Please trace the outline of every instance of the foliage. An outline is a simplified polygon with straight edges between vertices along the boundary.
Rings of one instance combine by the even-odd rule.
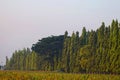
[[[57,70],[63,72],[82,73],[105,73],[109,73],[120,74],[120,25],[117,20],[113,20],[110,26],[106,26],[104,22],[102,24],[96,31],[90,30],[92,31],[86,31],[86,29],[84,26],[83,28],[81,36],[79,36],[79,32],[73,32],[71,36],[68,36],[68,32],[66,31],[64,35],[47,37],[40,40],[35,44],[33,44],[31,52],[29,49],[25,49],[17,51],[14,52],[12,57],[9,60],[6,56],[6,69],[11,70],[34,70],[51,71],[55,71]]]

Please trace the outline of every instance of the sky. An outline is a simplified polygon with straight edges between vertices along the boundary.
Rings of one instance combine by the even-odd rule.
[[[112,19],[118,19],[119,22],[120,20],[120,0],[0,0],[0,64],[5,64],[5,57],[7,56],[10,58],[15,50],[17,50],[22,49],[27,47],[31,48],[32,44],[36,43],[38,40],[39,39],[53,35],[62,35],[67,30],[69,33],[70,34],[74,31],[79,31],[81,34],[82,27],[84,27],[85,26],[87,30],[91,30],[91,29],[95,30],[100,27],[101,23],[104,22],[108,25],[111,23]]]

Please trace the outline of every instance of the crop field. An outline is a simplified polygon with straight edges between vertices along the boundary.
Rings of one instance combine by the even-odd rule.
[[[64,73],[50,72],[36,71],[0,71],[0,80],[120,80],[120,75],[114,75],[100,74],[80,74],[68,73]]]

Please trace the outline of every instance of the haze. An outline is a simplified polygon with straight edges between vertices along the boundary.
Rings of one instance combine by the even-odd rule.
[[[84,27],[85,26],[87,30],[91,30],[92,29],[96,30],[101,24],[101,23],[103,20],[106,24],[107,25],[111,23],[112,19],[118,19],[119,22],[120,18],[120,0],[0,0],[0,64],[5,64],[5,58],[6,56],[11,57],[12,53],[16,50],[23,49],[24,47],[28,47],[31,48],[32,44],[36,43],[38,39],[42,39],[41,38],[53,35],[58,35],[65,34],[63,33],[67,30],[70,34],[74,31],[78,31],[81,32],[83,26]]]

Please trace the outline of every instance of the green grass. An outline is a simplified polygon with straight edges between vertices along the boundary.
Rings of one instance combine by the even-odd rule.
[[[0,80],[120,80],[120,75],[113,75],[99,74],[78,74],[66,73],[62,73],[50,72],[36,71],[0,71]]]

